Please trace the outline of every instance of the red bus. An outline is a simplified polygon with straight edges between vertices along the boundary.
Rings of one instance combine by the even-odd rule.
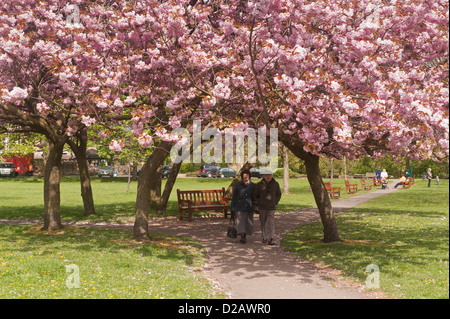
[[[35,154],[32,153],[24,155],[2,156],[0,158],[0,162],[11,162],[14,164],[15,170],[19,175],[33,175],[34,169],[34,164],[33,166],[34,159],[34,155]]]

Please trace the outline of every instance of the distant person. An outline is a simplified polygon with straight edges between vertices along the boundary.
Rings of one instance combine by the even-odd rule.
[[[382,179],[384,178],[385,180],[388,179],[388,174],[386,170],[387,169],[383,169],[383,170],[380,174],[380,178]]]
[[[433,169],[429,168],[428,168],[427,172],[428,186],[429,187],[430,187],[432,178],[432,174],[431,170]]]
[[[436,176],[436,180],[438,186],[439,184],[439,176]]]
[[[276,206],[279,202],[281,198],[281,190],[278,182],[272,177],[272,172],[267,170],[262,172],[263,179],[258,183],[256,185],[253,197],[254,204],[258,207],[262,233],[263,238],[262,242],[271,245],[275,245],[275,229],[274,218]]]
[[[231,203],[230,208],[231,213],[235,217],[236,221],[237,234],[241,236],[240,242],[244,244],[247,242],[246,235],[253,235],[253,221],[254,211],[252,198],[255,187],[254,183],[250,181],[251,176],[251,172],[247,170],[241,171],[241,180],[236,185],[234,189]]]
[[[33,164],[29,164],[28,173],[29,176],[33,176],[34,170]]]
[[[383,170],[380,175],[381,179],[381,180],[382,189],[386,189],[388,188],[387,184],[388,186],[388,172],[387,174],[386,169],[383,169]]]
[[[376,180],[381,181],[381,169],[382,168],[378,167],[375,173],[376,175]]]
[[[402,174],[402,176],[400,180],[397,184],[395,184],[394,188],[396,188],[401,185],[402,185],[402,183],[406,182],[406,178],[404,174]]]

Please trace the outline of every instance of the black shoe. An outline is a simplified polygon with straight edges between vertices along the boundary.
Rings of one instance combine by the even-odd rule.
[[[246,234],[242,234],[241,237],[240,242],[244,244],[247,242],[246,238]]]
[[[271,238],[268,243],[268,245],[271,245],[272,246],[276,244],[275,241]]]

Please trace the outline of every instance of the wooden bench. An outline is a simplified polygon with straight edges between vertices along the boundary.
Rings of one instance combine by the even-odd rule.
[[[227,216],[228,210],[230,206],[228,203],[229,199],[225,195],[225,188],[218,190],[190,190],[182,191],[179,189],[177,189],[177,194],[179,210],[179,220],[182,220],[182,215],[183,211],[187,211],[188,215],[187,218],[190,222],[192,218],[192,213],[196,211],[205,211],[210,210],[223,211],[225,219]]]
[[[331,186],[331,182],[324,182],[324,185],[327,191],[330,198],[335,199],[339,199],[340,197],[340,191],[341,187],[335,187]]]
[[[414,174],[412,178],[409,178],[410,184],[411,185],[415,185],[415,176]]]
[[[372,186],[373,185],[369,184],[371,183],[363,179],[361,179],[361,182],[362,190],[371,190]]]
[[[408,180],[407,180],[404,182],[402,182],[402,188],[410,188],[411,184],[411,182],[409,178]]]
[[[378,187],[376,186],[381,186],[381,181],[376,178],[377,177],[372,177],[373,185],[373,186]]]
[[[347,181],[349,180],[345,180],[345,182],[346,190],[347,194],[352,194],[357,193],[357,188],[358,184],[351,184]]]

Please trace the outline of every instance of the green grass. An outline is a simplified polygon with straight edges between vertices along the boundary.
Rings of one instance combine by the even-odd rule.
[[[139,244],[133,241],[131,231],[66,227],[62,233],[48,234],[37,231],[36,226],[11,226],[1,225],[0,230],[0,298],[207,298],[224,297],[213,288],[196,269],[204,262],[204,249],[197,243],[188,239],[152,233],[155,240],[149,243]],[[318,239],[322,237],[322,226],[319,222],[297,228],[283,236],[282,244],[285,248],[303,259],[313,260],[341,270],[345,276],[364,284],[368,275],[365,271],[368,264],[379,265],[381,290],[392,298],[448,298],[448,241],[449,195],[448,180],[442,180],[439,188],[435,184],[428,190],[425,181],[419,181],[411,189],[399,190],[338,215],[338,227],[343,243],[323,244]],[[97,215],[84,217],[78,178],[65,178],[61,184],[61,216],[63,221],[83,221],[133,223],[137,181],[132,183],[127,194],[125,178],[92,178],[92,184]],[[0,178],[0,219],[43,220],[43,180],[35,178]],[[284,212],[315,206],[307,179],[291,179],[290,184],[291,195],[283,195],[277,210]],[[231,179],[177,179],[168,206],[168,216],[177,216],[176,189],[213,189],[227,187]],[[80,288],[68,288],[65,283],[71,273],[66,272],[67,265],[76,265],[80,272]],[[334,186],[340,186],[342,198],[352,196],[345,194],[344,180],[334,180]]]
[[[39,226],[14,226],[0,225],[0,298],[221,298],[226,297],[218,291],[197,271],[204,261],[204,249],[197,243],[189,239],[153,234],[154,241],[141,245],[133,241],[131,231],[65,227],[62,233],[48,234],[38,231]],[[61,184],[61,217],[63,221],[83,221],[129,223],[134,221],[137,182],[133,181],[127,194],[127,179],[117,178],[92,178],[92,185],[97,216],[84,216],[78,178],[64,178]],[[43,216],[43,179],[29,178],[1,178],[0,183],[0,219],[36,220],[41,221]],[[283,211],[292,210],[315,205],[306,180],[296,180],[291,182],[292,195],[284,196],[280,206]],[[231,180],[215,179],[178,179],[169,202],[168,215],[177,215],[176,189],[214,189],[228,186]],[[68,265],[75,265],[79,268],[80,288],[70,288],[66,287],[66,281],[73,271],[65,272]]]
[[[93,192],[96,215],[84,216],[84,210],[81,195],[79,179],[75,177],[65,177],[61,184],[61,220],[66,221],[84,221],[122,223],[133,223],[135,215],[135,206],[137,182],[133,180],[127,194],[127,178],[101,178],[93,177],[91,181]],[[0,219],[37,220],[42,220],[44,211],[43,194],[43,180],[36,177],[22,177],[18,178],[0,178]],[[283,195],[277,209],[281,213],[315,206],[315,201],[307,179],[290,179],[290,195]],[[223,187],[227,188],[232,180],[228,179],[179,178],[176,182],[170,197],[167,208],[167,216],[178,216],[178,206],[176,194],[176,189],[189,190],[219,189]],[[341,199],[352,195],[345,194],[344,181],[334,179],[334,186],[341,186]],[[151,212],[150,217],[159,217],[155,213]],[[208,213],[200,212],[193,215],[203,215]],[[254,183],[260,179],[253,179]],[[162,188],[166,184],[164,179]],[[279,180],[281,188],[283,183]]]
[[[369,273],[364,273],[368,264],[376,264],[379,268],[380,288],[388,297],[397,298],[449,298],[449,181],[443,179],[438,187],[434,182],[431,188],[427,188],[427,182],[419,180],[411,189],[400,189],[396,192],[371,201],[338,215],[337,219],[338,227],[343,243],[322,244],[317,240],[323,236],[321,223],[319,222],[297,228],[283,236],[282,243],[285,249],[305,260],[312,260],[342,271],[345,277],[349,277],[364,285]]]
[[[197,242],[186,238],[153,234],[153,241],[145,244],[134,242],[131,231],[67,227],[63,231],[50,234],[39,231],[37,226],[9,226],[1,225],[0,230],[0,299],[7,298],[45,299],[62,298],[100,298],[104,299],[133,298],[221,298],[225,297],[202,276],[200,269],[204,262],[205,251]],[[73,264],[78,268],[79,282],[74,269]]]

